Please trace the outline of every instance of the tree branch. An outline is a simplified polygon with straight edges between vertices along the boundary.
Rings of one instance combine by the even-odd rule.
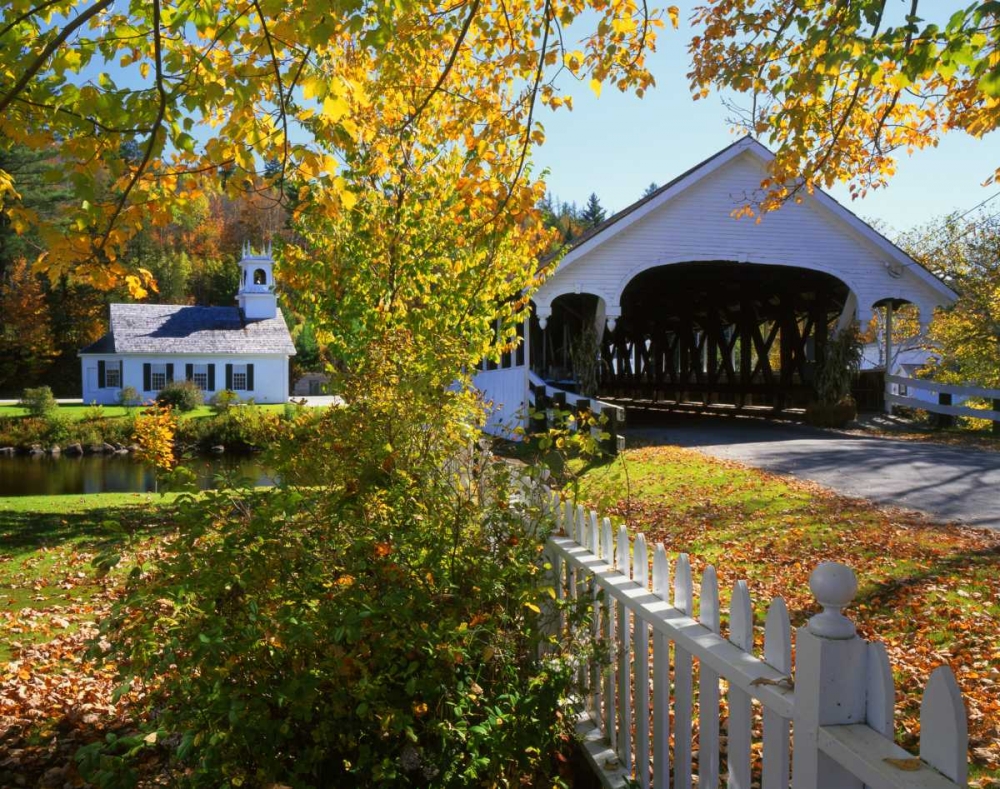
[[[113,0],[100,0],[95,5],[83,12],[70,22],[44,47],[42,51],[27,67],[10,91],[0,97],[0,113],[3,113],[10,104],[25,88],[34,76],[40,71],[51,56],[73,33],[91,19],[113,4]]]

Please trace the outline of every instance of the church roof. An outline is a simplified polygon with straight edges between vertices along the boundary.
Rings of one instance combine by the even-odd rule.
[[[110,309],[110,331],[98,341],[82,350],[80,354],[119,353],[285,354],[294,355],[295,349],[285,321],[280,311],[275,318],[247,321],[238,307],[219,307],[137,304],[111,304]]]

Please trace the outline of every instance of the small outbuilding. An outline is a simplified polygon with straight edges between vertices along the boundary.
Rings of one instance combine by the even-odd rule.
[[[159,391],[175,380],[190,380],[203,390],[206,401],[221,390],[233,390],[243,399],[252,399],[258,403],[285,403],[289,397],[289,358],[296,352],[274,291],[273,260],[269,252],[257,253],[247,247],[239,264],[241,275],[236,307],[140,304],[110,304],[110,329],[101,339],[80,351],[83,386],[82,398],[85,403],[116,404],[124,387],[133,387],[144,401],[154,399]]]

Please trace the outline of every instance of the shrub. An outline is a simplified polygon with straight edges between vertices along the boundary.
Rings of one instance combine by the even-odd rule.
[[[167,406],[182,412],[192,411],[203,403],[204,397],[202,390],[192,381],[172,381],[157,393],[156,402],[161,406]]]
[[[815,402],[808,404],[805,413],[805,419],[808,424],[819,427],[842,428],[857,417],[857,408],[853,399],[849,397],[838,403],[821,403]]]
[[[118,396],[118,403],[129,411],[142,403],[141,394],[133,386],[126,386],[121,389]]]
[[[55,444],[61,445],[71,440],[77,431],[77,425],[73,424],[67,416],[59,411],[51,412],[45,419],[45,442],[50,445]]]
[[[820,403],[829,404],[839,404],[850,398],[852,380],[859,370],[864,346],[856,321],[840,332],[827,343],[824,358],[817,371],[815,383],[816,394]]]
[[[180,504],[178,539],[149,575],[136,575],[127,596],[101,626],[117,650],[123,684],[136,675],[156,681],[148,698],[159,743],[174,742],[174,756],[193,786],[243,785],[444,787],[541,785],[547,757],[565,741],[569,716],[560,716],[560,701],[569,694],[574,668],[557,650],[538,658],[552,624],[540,611],[553,600],[538,557],[552,523],[541,509],[512,499],[509,468],[476,455],[443,453],[419,422],[404,426],[390,445],[383,431],[357,425],[369,418],[363,409],[331,409],[305,446],[291,443],[284,451],[324,475],[324,488],[214,493]],[[79,755],[84,770],[106,770],[143,740],[133,740],[92,745]],[[357,427],[372,443],[348,449],[347,438]]]
[[[23,408],[27,409],[30,415],[37,417],[47,417],[55,412],[58,408],[58,404],[54,396],[50,387],[46,386],[35,388],[28,388],[24,389],[21,397],[20,404]]]
[[[218,392],[212,397],[210,402],[213,410],[216,414],[223,414],[230,410],[233,406],[238,405],[241,401],[239,395],[233,390],[226,389]]]
[[[103,406],[95,402],[91,402],[89,406],[85,408],[82,416],[82,421],[87,422],[98,422],[105,419],[105,414]]]
[[[284,404],[283,413],[284,419],[288,421],[294,421],[304,414],[306,413],[307,407],[304,400],[291,400]]]

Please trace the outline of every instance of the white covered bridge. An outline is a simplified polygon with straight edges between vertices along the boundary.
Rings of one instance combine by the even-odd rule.
[[[937,307],[953,303],[956,293],[858,217],[820,190],[763,217],[734,219],[734,211],[754,200],[773,154],[750,137],[739,140],[577,239],[535,295],[524,348],[491,369],[480,370],[474,383],[495,406],[492,428],[501,432],[518,424],[529,398],[529,386],[575,389],[571,345],[586,325],[597,330],[598,397],[673,402],[696,400],[706,405],[787,407],[804,404],[812,390],[812,376],[830,334],[858,319],[865,326],[876,310],[914,304],[924,331]]]

